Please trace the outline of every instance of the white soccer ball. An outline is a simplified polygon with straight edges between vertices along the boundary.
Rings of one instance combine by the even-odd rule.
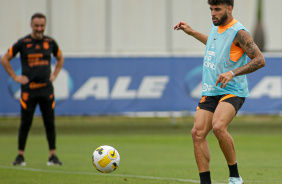
[[[93,152],[92,158],[92,162],[95,168],[99,171],[103,173],[108,173],[112,172],[118,168],[120,161],[120,156],[118,152],[115,148],[112,147],[107,145],[104,145],[99,147]]]

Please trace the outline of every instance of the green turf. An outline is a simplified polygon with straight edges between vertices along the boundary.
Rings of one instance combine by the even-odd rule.
[[[41,118],[35,117],[27,143],[25,155],[26,167],[12,167],[11,163],[17,154],[17,137],[19,122],[19,117],[0,117],[0,183],[11,184],[45,184],[49,183],[60,184],[91,184],[95,183],[104,184],[162,184],[199,183],[197,167],[194,159],[192,142],[190,132],[193,125],[193,117],[187,117],[177,118],[173,124],[171,118],[146,118],[108,117],[56,117],[57,137],[57,154],[63,162],[63,166],[59,167],[46,166],[48,154],[47,143]],[[237,116],[229,128],[235,142],[240,172],[246,183],[275,184],[282,183],[282,142],[282,118],[278,116]],[[103,144],[111,145],[119,151],[121,158],[120,165],[116,171],[110,174],[101,174],[92,166],[91,157],[95,148]],[[211,165],[213,184],[228,183],[228,169],[215,137],[211,132],[208,137],[211,154]]]

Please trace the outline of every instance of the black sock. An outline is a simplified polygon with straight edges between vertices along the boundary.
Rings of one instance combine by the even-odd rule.
[[[199,183],[202,184],[211,184],[211,180],[210,171],[205,172],[199,173],[201,182]]]
[[[239,177],[237,178],[241,177],[239,175],[237,163],[233,165],[228,165],[230,174],[230,177]]]

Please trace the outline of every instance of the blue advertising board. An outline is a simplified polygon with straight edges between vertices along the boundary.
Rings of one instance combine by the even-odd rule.
[[[176,111],[190,111],[194,112],[200,99],[202,70],[202,57],[128,57],[106,58],[74,58],[66,57],[64,66],[54,84],[55,89],[56,107],[55,111],[57,115],[98,115],[123,114],[133,112],[153,112]],[[266,58],[266,67],[248,75],[249,88],[251,96],[246,99],[245,103],[240,111],[242,113],[273,114],[282,112],[282,58],[271,58]],[[1,96],[0,101],[0,115],[18,115],[20,111],[20,85],[12,81],[2,66],[0,68],[0,77],[1,85],[0,92]],[[15,58],[10,63],[18,75],[21,71],[19,58]],[[36,113],[40,113],[37,108]]]

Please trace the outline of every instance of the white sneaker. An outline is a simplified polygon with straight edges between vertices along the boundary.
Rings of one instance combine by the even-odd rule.
[[[243,180],[240,176],[239,178],[237,177],[230,177],[229,180],[229,184],[243,184]]]

